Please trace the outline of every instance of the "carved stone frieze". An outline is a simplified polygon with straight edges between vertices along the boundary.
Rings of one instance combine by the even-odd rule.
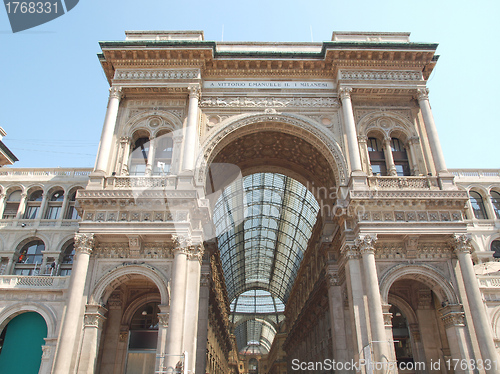
[[[339,75],[339,80],[364,80],[387,81],[419,81],[423,80],[422,72],[418,71],[392,70],[377,71],[375,70],[340,70]]]
[[[186,80],[199,79],[200,77],[200,69],[117,69],[115,73],[114,79],[117,80],[177,80],[182,79]]]
[[[203,97],[200,103],[200,107],[205,108],[278,108],[296,107],[303,108],[338,108],[340,104],[337,98],[329,97],[316,97],[312,98],[308,97],[214,97],[207,96],[209,97]]]

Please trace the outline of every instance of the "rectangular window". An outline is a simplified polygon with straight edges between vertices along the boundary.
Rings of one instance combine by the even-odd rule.
[[[26,219],[35,219],[37,215],[39,208],[39,206],[28,206],[23,218]]]
[[[48,219],[56,219],[60,216],[59,215],[61,208],[60,206],[50,206],[48,210],[45,218]]]

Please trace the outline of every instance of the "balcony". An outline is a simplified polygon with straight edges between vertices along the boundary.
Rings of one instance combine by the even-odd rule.
[[[59,277],[61,276],[27,276],[9,275],[0,276],[0,290],[52,290],[50,291],[58,290],[66,290],[69,284],[69,276]]]
[[[500,170],[496,169],[448,169],[456,178],[456,182],[467,181],[485,182],[487,181],[500,182]]]

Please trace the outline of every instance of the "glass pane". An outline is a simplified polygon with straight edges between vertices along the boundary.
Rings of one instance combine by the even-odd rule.
[[[471,204],[474,214],[475,218],[480,219],[487,219],[486,211],[485,208],[482,197],[479,193],[474,191],[470,191],[470,200]]]
[[[28,206],[26,212],[24,216],[24,219],[35,219],[37,215],[39,208],[39,206]]]
[[[156,352],[152,353],[136,352],[128,352],[126,374],[150,374],[155,372],[155,368]]]
[[[490,196],[491,194],[491,199],[493,206],[495,212],[496,218],[500,219],[500,195],[499,193],[495,191],[491,191]]]
[[[50,206],[47,212],[46,219],[57,219],[59,215],[61,208],[60,206]]]
[[[143,330],[135,331],[131,330],[130,332],[129,349],[156,349],[157,344],[158,330]]]

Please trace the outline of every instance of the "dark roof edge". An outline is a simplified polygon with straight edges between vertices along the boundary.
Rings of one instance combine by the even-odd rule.
[[[17,158],[9,149],[1,140],[0,143],[0,148],[7,156],[8,157],[14,162],[19,161]]]

